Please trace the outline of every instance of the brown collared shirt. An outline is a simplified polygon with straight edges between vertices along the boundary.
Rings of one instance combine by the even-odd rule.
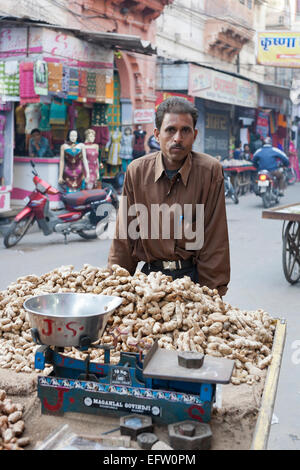
[[[206,154],[191,152],[187,157],[176,175],[170,180],[166,174],[161,151],[145,156],[133,161],[129,166],[126,173],[120,207],[117,219],[115,236],[110,249],[108,261],[108,267],[117,264],[125,268],[133,275],[139,262],[142,261],[150,263],[156,260],[186,260],[192,258],[196,262],[200,285],[205,285],[212,289],[216,288],[221,296],[225,295],[230,278],[230,265],[228,233],[224,189],[224,181],[222,165],[214,158]],[[197,214],[196,205],[202,205],[203,211],[203,232],[204,238],[200,248],[191,249],[186,245],[196,241],[196,235],[192,239],[191,231],[186,233],[183,227],[186,222],[194,234],[196,234],[196,218]],[[169,221],[154,209],[163,204],[174,209],[169,211]],[[186,211],[187,204],[191,210]]]

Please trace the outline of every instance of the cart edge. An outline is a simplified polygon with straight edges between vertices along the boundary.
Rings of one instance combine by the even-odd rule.
[[[268,442],[269,435],[276,395],[284,347],[286,336],[286,321],[283,319],[276,319],[277,323],[272,351],[273,356],[272,361],[269,367],[267,375],[260,409],[255,429],[251,447],[251,450],[266,450]]]

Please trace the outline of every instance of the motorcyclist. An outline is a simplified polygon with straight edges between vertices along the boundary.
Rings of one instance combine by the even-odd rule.
[[[258,169],[258,171],[266,170],[270,172],[273,177],[275,177],[275,188],[279,187],[279,196],[284,196],[285,183],[284,174],[279,168],[277,159],[280,159],[284,166],[289,167],[289,160],[287,156],[284,152],[279,149],[272,146],[272,141],[270,137],[265,137],[263,146],[255,152],[253,158],[252,162]]]

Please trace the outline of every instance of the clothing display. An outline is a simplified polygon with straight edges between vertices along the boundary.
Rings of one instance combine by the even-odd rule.
[[[19,65],[17,61],[13,60],[14,61],[0,62],[0,95],[15,96],[19,96],[19,79],[20,81],[19,72]]]
[[[146,154],[144,141],[145,141],[146,132],[141,130],[137,130],[133,132],[134,136],[133,153],[133,158],[135,159],[145,155]]]
[[[98,145],[90,144],[86,143],[85,145],[86,149],[86,153],[90,174],[89,182],[86,184],[87,189],[92,189],[97,187],[97,183],[99,172],[99,160],[98,158],[99,154],[99,150]]]
[[[99,147],[105,147],[109,140],[110,135],[108,126],[107,125],[107,114],[108,104],[100,103],[95,103],[93,107],[91,121],[91,128],[95,131],[96,135],[95,138],[95,142],[101,146]]]
[[[127,168],[129,164],[132,160],[133,146],[133,135],[130,133],[126,133],[124,132],[122,136],[121,143],[120,155],[122,162],[122,169],[125,173],[127,170]]]
[[[61,92],[62,92],[63,67],[62,63],[50,62],[48,64],[48,85],[49,93],[53,93],[55,94]]]
[[[84,178],[84,171],[82,151],[82,147],[74,146],[76,147],[66,147],[64,150],[64,165],[63,178],[67,186],[72,190],[80,190],[82,186]]]
[[[19,68],[20,72],[20,100],[21,104],[28,103],[40,103],[40,96],[36,94],[34,87],[34,62],[27,62],[25,63],[21,63]]]
[[[36,94],[45,96],[48,95],[48,66],[47,62],[41,60],[37,60],[34,65],[34,90]]]
[[[115,130],[111,135],[109,143],[107,144],[107,148],[109,148],[109,153],[107,163],[110,165],[114,166],[119,165],[121,164],[120,153],[122,134],[120,130]]]

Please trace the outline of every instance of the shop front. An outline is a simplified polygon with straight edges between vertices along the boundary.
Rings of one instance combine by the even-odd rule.
[[[258,88],[256,84],[225,73],[192,64],[190,64],[189,75],[189,83],[188,94],[195,97],[195,102],[199,112],[199,122],[202,128],[201,133],[203,137],[201,150],[213,156],[225,159],[232,157],[233,149],[241,143],[250,143],[250,138],[249,129],[253,122],[257,106],[258,92]]]

